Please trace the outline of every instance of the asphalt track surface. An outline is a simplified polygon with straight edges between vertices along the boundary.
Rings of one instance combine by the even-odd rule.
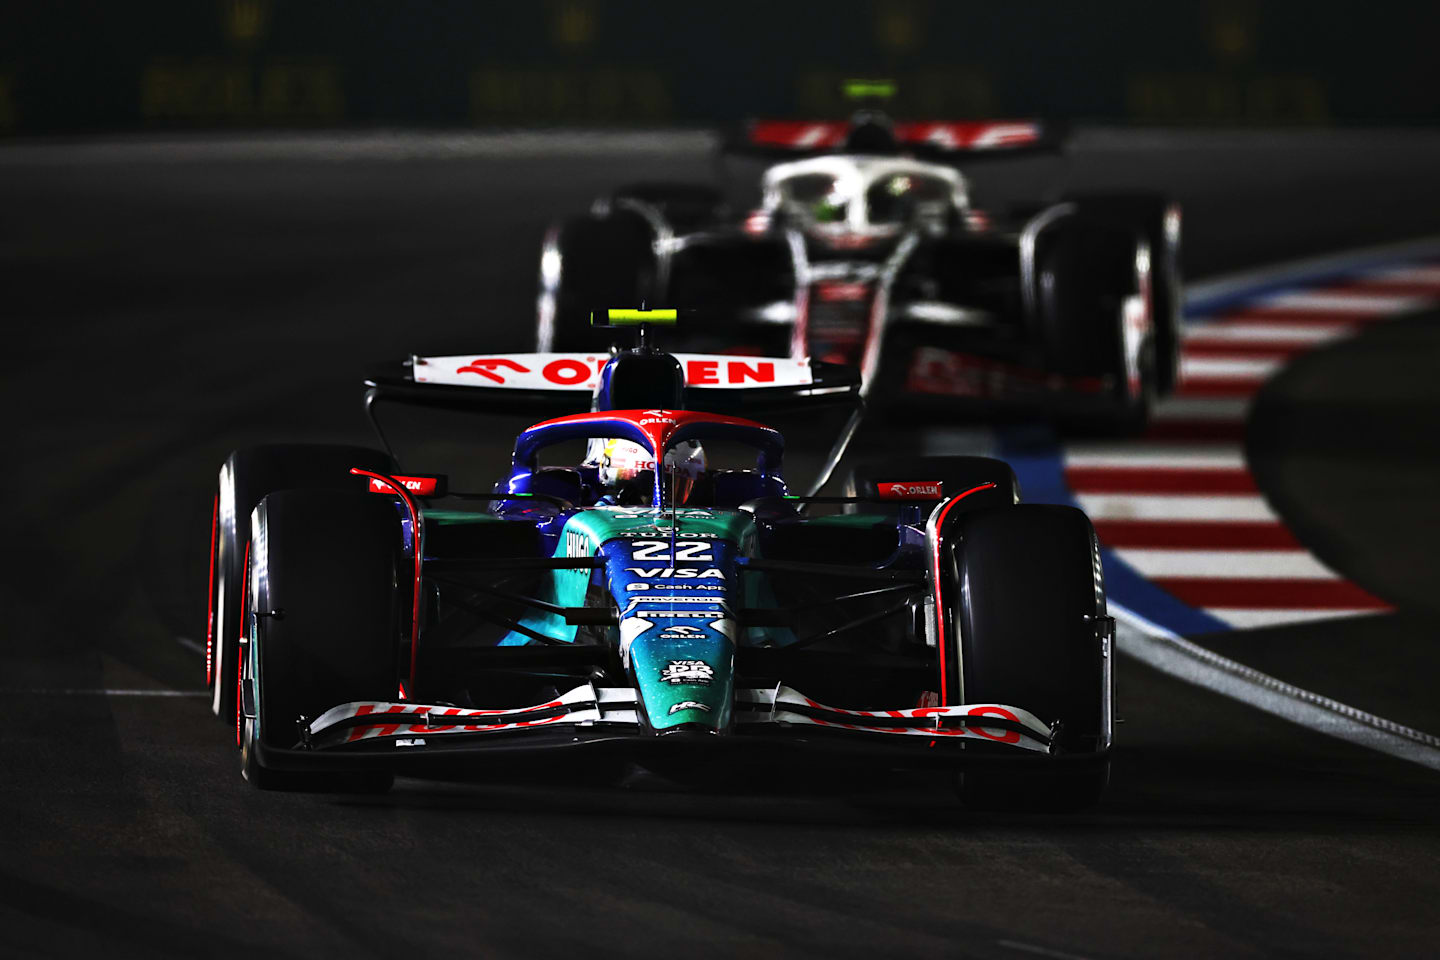
[[[1112,789],[1096,811],[1061,817],[977,815],[956,808],[945,784],[867,778],[807,790],[790,783],[716,796],[672,792],[641,778],[619,787],[557,775],[543,784],[404,782],[381,799],[258,793],[241,781],[225,732],[198,697],[107,695],[92,691],[188,691],[200,686],[206,528],[214,471],[229,448],[256,441],[368,440],[358,406],[357,371],[371,358],[527,346],[537,248],[545,223],[623,178],[703,174],[700,154],[527,153],[304,156],[218,149],[173,162],[174,150],[141,143],[111,154],[55,145],[0,150],[0,294],[8,349],[0,355],[9,455],[3,472],[7,565],[0,587],[0,956],[229,956],[881,956],[994,957],[1433,956],[1440,947],[1440,780],[1433,771],[1337,741],[1122,660],[1120,746]],[[1283,658],[1259,631],[1228,635],[1226,652],[1332,694],[1358,690],[1366,708],[1434,731],[1434,553],[1406,541],[1408,564],[1389,560],[1406,516],[1433,529],[1436,453],[1434,376],[1390,373],[1440,347],[1433,325],[1404,322],[1312,356],[1256,413],[1274,419],[1317,408],[1340,413],[1343,429],[1280,429],[1255,466],[1304,517],[1296,527],[1401,602],[1400,613],[1338,627],[1314,658],[1292,627]],[[1069,171],[1075,185],[1168,184],[1188,205],[1186,261],[1193,276],[1437,231],[1440,203],[1433,180],[1440,140],[1426,135],[1139,137],[1093,136]],[[1341,468],[1366,496],[1333,496],[1343,477],[1301,463],[1305,456]],[[476,457],[497,457],[509,437],[474,435]],[[1361,455],[1399,483],[1376,484]]]

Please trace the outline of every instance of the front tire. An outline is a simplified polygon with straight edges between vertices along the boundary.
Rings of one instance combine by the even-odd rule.
[[[251,637],[246,673],[255,693],[254,716],[245,718],[242,733],[242,772],[259,789],[305,789],[384,790],[394,781],[389,772],[335,778],[267,769],[260,763],[256,744],[287,750],[298,745],[298,724],[342,703],[367,700],[390,701],[398,696],[400,639],[404,620],[398,579],[402,576],[401,526],[391,498],[353,491],[289,490],[267,495],[255,509],[252,520],[256,541],[266,547],[254,557],[249,622]]]
[[[1060,749],[1070,759],[1007,767],[976,765],[960,773],[960,793],[966,805],[983,808],[1065,810],[1089,806],[1099,799],[1109,777],[1111,672],[1104,590],[1093,527],[1081,510],[1062,506],[1022,504],[1005,510],[987,510],[961,516],[945,531],[943,552],[949,584],[946,647],[962,688],[949,694],[952,702],[1011,704],[1028,710],[1045,722],[1062,722]],[[978,754],[990,745],[976,744]]]
[[[362,490],[366,482],[348,473],[353,466],[391,475],[396,469],[392,458],[381,452],[359,446],[279,444],[240,448],[229,454],[219,473],[212,531],[207,633],[206,680],[213,712],[227,723],[234,722],[237,708],[237,653],[245,604],[245,559],[249,550],[251,512],[265,495],[275,491],[298,487]]]

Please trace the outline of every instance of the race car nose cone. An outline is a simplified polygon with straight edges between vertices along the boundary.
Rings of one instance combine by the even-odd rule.
[[[674,736],[687,737],[715,737],[721,732],[703,723],[687,722],[653,732],[658,736],[670,737]]]

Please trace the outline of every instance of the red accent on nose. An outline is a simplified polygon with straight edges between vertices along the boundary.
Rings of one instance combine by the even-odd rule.
[[[372,483],[379,481],[401,499],[410,515],[414,561],[411,637],[409,675],[411,686],[415,687],[420,613],[423,553],[421,539],[421,528],[419,511],[401,479],[358,468],[351,468],[350,474],[369,478]]]
[[[945,518],[956,503],[972,494],[982,490],[996,488],[996,484],[992,482],[974,487],[957,495],[941,508],[941,512],[935,523],[936,537],[932,560],[932,572],[936,603],[937,645],[940,675],[940,694],[939,707],[948,705],[947,667],[945,649],[945,612],[940,584],[941,573],[939,532],[942,528]]]

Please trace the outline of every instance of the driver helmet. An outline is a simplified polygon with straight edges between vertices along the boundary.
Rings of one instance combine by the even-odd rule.
[[[617,503],[650,502],[654,493],[650,475],[655,469],[654,458],[645,447],[632,441],[615,438],[593,440],[585,462],[598,468],[598,478],[606,497]],[[685,504],[699,477],[707,468],[706,456],[701,442],[692,440],[675,443],[665,452],[664,463],[663,489],[667,499],[674,490],[673,503]]]

